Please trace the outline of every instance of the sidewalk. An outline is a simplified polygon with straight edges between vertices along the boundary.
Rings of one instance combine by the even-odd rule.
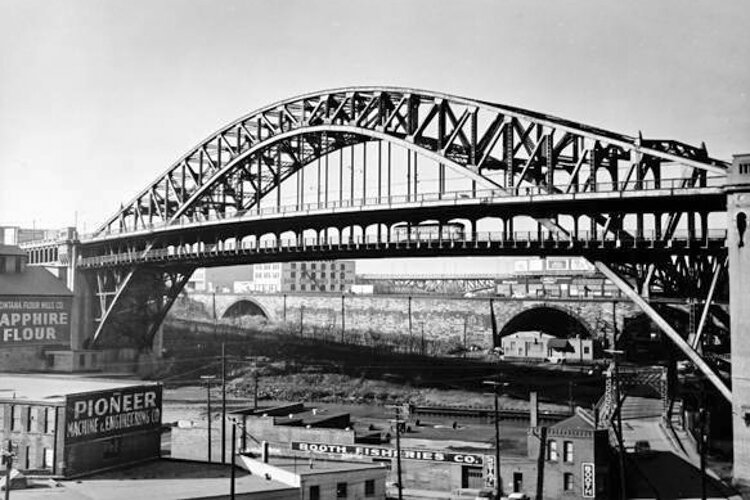
[[[700,457],[685,438],[671,432],[662,426],[660,417],[646,418],[623,421],[623,439],[627,450],[631,449],[636,441],[648,441],[651,449],[650,453],[635,454],[629,452],[626,463],[626,475],[631,499],[662,498],[701,499],[702,481],[700,470]],[[708,469],[707,498],[719,500],[730,499],[741,500],[741,495],[720,481],[712,471]]]

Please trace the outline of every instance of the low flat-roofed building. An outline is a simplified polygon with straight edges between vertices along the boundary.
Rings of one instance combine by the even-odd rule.
[[[130,500],[142,498],[156,498],[160,500],[193,499],[226,499],[230,497],[231,466],[221,464],[168,459],[160,459],[115,470],[88,475],[75,481],[60,481],[60,487],[36,487],[32,489],[11,491],[12,497],[22,499],[43,499],[48,497],[58,500],[102,499],[113,500]],[[300,488],[260,475],[251,474],[239,467],[235,467],[235,498],[249,500],[300,500]]]
[[[162,385],[152,382],[89,378],[85,379],[58,375],[24,375],[0,373],[0,436],[3,442],[11,441],[16,454],[15,467],[22,471],[61,477],[69,477],[157,458],[160,454],[162,395]]]
[[[300,494],[299,498],[303,500],[342,499],[384,499],[386,494],[385,489],[385,482],[388,471],[383,464],[371,464],[360,462],[330,461],[311,458],[309,460],[294,458],[272,457],[260,459],[244,455],[239,458],[244,468],[256,475],[285,483],[299,488]]]

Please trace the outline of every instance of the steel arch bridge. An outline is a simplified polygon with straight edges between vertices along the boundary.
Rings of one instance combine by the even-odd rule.
[[[81,239],[73,264],[84,272],[96,296],[94,343],[128,341],[145,348],[149,345],[164,316],[196,267],[285,260],[455,255],[584,255],[646,311],[727,398],[729,389],[702,357],[701,331],[726,278],[726,196],[723,191],[728,164],[709,156],[706,149],[677,141],[628,136],[523,109],[423,90],[386,87],[353,87],[307,94],[278,102],[241,117],[200,142],[112,215],[96,232]],[[700,306],[702,322],[690,338],[671,327],[643,298],[654,294],[690,299]],[[414,228],[429,228],[427,237]]]

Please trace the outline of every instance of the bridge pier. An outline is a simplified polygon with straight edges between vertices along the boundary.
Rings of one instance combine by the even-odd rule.
[[[747,225],[750,214],[750,154],[735,156],[727,178],[726,191],[727,196],[728,236],[727,242],[729,263],[731,350],[732,373],[733,439],[734,458],[733,478],[739,487],[750,489],[750,308],[747,301],[750,296],[750,236]]]

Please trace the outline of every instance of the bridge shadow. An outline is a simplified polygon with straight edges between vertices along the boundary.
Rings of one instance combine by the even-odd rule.
[[[246,367],[257,361],[262,366],[260,375],[279,376],[301,374],[337,374],[360,380],[376,380],[418,389],[450,389],[471,391],[479,393],[488,391],[482,382],[488,378],[497,377],[511,383],[506,392],[510,396],[527,400],[529,391],[537,391],[541,399],[552,402],[567,403],[572,395],[575,404],[589,407],[598,400],[604,390],[602,377],[589,375],[579,370],[557,365],[544,367],[528,364],[511,364],[493,356],[469,357],[431,354],[421,354],[420,345],[391,345],[385,344],[365,345],[366,338],[345,337],[343,343],[338,333],[325,335],[311,330],[303,335],[279,329],[258,330],[221,324],[217,330],[211,322],[203,321],[170,320],[164,324],[164,345],[168,354],[178,366],[175,371],[186,372],[191,381],[202,371],[214,373],[216,365],[201,367],[209,359],[216,361],[222,341],[228,344],[227,352],[235,359],[243,359]],[[180,377],[169,377],[174,382]]]
[[[702,478],[700,469],[673,453],[661,451],[653,451],[646,455],[631,455],[628,461],[629,469],[626,473],[629,497],[637,498],[688,499],[701,498],[702,492]],[[737,493],[712,477],[708,476],[706,480],[707,498],[727,498]]]

